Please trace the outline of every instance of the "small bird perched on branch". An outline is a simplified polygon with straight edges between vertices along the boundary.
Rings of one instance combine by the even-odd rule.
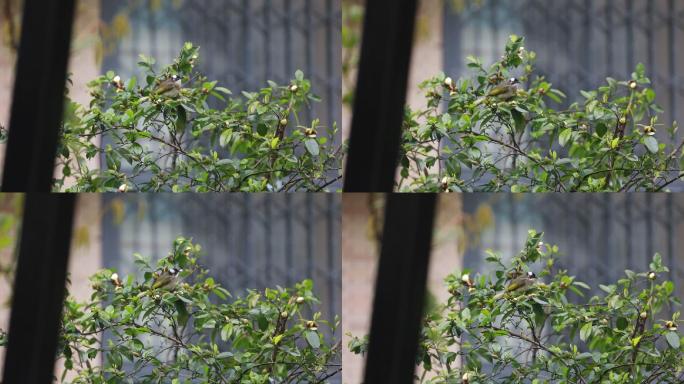
[[[501,298],[505,295],[515,292],[520,293],[527,291],[535,285],[537,281],[536,275],[533,272],[529,271],[524,275],[513,278],[503,292],[501,292],[493,297],[496,301]]]
[[[159,95],[172,98],[178,96],[180,92],[181,86],[181,82],[180,77],[174,74],[161,81],[156,87],[154,92]]]
[[[511,78],[506,81],[496,86],[490,90],[488,92],[485,96],[475,101],[474,106],[476,106],[484,102],[485,100],[494,98],[499,101],[506,101],[510,100],[516,96],[519,89],[519,80],[515,78]]]
[[[179,273],[180,273],[182,269],[172,268],[162,270],[160,273],[155,275],[155,279],[152,287],[153,289],[172,290],[177,286],[180,281]]]
[[[153,293],[157,290],[168,291],[173,291],[177,287],[181,280],[180,274],[183,269],[172,267],[171,268],[165,267],[163,269],[155,271],[153,275],[153,279],[151,287],[147,286],[141,286],[141,292],[136,296],[139,298]]]

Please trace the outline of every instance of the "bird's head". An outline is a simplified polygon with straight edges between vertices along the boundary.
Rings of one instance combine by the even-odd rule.
[[[516,85],[520,83],[520,82],[517,78],[513,77],[512,77],[508,80],[511,85]]]
[[[535,279],[537,278],[535,274],[533,272],[529,271],[527,273],[527,277],[530,279]]]

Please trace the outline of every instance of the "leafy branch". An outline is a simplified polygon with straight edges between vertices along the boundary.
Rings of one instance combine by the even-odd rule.
[[[566,100],[566,95],[541,76],[536,76],[534,70],[535,52],[525,50],[523,37],[511,36],[502,58],[486,68],[476,57],[468,57],[468,66],[475,75],[455,80],[442,73],[420,84],[426,99],[426,108],[409,110],[405,114],[400,162],[400,175],[395,188],[401,191],[495,191],[530,192],[619,191],[663,191],[684,176],[681,166],[684,144],[670,145],[659,141],[656,136],[662,111],[655,102],[656,97],[641,63],[629,79],[620,81],[610,78],[596,90],[581,91],[582,101],[574,102],[564,109],[557,108]],[[674,121],[660,137],[674,142],[678,126]]]
[[[64,370],[60,381],[73,383],[152,382],[190,383],[198,381],[216,383],[323,383],[341,371],[339,345],[329,340],[322,329],[327,328],[331,336],[335,333],[339,321],[329,322],[320,318],[321,314],[312,310],[319,302],[313,293],[313,281],[305,280],[290,288],[266,289],[262,291],[250,290],[242,297],[234,297],[216,282],[198,263],[197,256],[201,247],[182,237],[175,240],[168,256],[159,260],[153,268],[149,259],[136,254],[137,275],[122,276],[110,269],[101,270],[91,277],[93,292],[89,300],[81,304],[69,296],[65,302],[59,338],[58,357],[62,359]],[[176,286],[158,286],[159,278],[173,269],[179,271]],[[7,344],[4,333],[0,339],[0,345]]]
[[[467,270],[449,275],[445,280],[445,287],[450,295],[447,302],[425,315],[416,362],[422,372],[416,378],[423,383],[601,383],[680,383],[684,378],[684,349],[678,329],[680,313],[675,310],[670,317],[667,310],[680,302],[673,296],[674,284],[662,278],[669,271],[657,253],[646,272],[625,271],[625,277],[610,285],[599,284],[600,294],[585,298],[590,286],[556,266],[558,246],[542,243],[543,234],[531,230],[521,252],[507,259],[492,251],[486,253],[491,273],[475,274]],[[368,339],[355,337],[348,344],[353,353],[366,353]]]
[[[240,97],[233,97],[231,91],[196,71],[200,48],[186,42],[177,59],[170,65],[157,70],[154,59],[142,55],[138,64],[143,72],[142,81],[135,77],[125,79],[111,71],[89,83],[92,99],[87,107],[68,100],[61,132],[61,143],[58,151],[57,168],[61,174],[55,181],[53,189],[68,191],[186,191],[207,192],[240,191],[246,192],[271,191],[323,190],[339,178],[343,148],[336,146],[331,140],[337,133],[336,124],[326,129],[316,118],[308,124],[300,120],[300,111],[319,99],[311,93],[311,85],[300,70],[289,84],[279,85],[270,81],[267,87],[255,92],[241,92]],[[100,158],[104,160],[101,167],[96,164]]]

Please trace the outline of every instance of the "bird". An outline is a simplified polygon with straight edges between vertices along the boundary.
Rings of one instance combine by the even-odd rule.
[[[510,100],[517,95],[519,88],[520,81],[516,78],[511,78],[506,81],[496,86],[487,92],[487,94],[475,101],[474,106],[476,106],[484,102],[488,98],[494,98],[501,101],[506,101]]]
[[[175,74],[161,81],[156,87],[154,91],[157,95],[173,98],[179,95],[181,87],[181,82],[180,77]]]
[[[501,298],[506,294],[509,294],[515,292],[521,293],[526,291],[533,287],[537,281],[536,275],[533,272],[529,271],[524,275],[522,275],[511,280],[505,290],[494,296],[495,301]]]
[[[181,279],[180,279],[179,275],[182,270],[175,268],[168,268],[170,269],[165,269],[160,272],[155,274],[155,278],[152,287],[154,289],[158,289],[171,291],[177,286]]]

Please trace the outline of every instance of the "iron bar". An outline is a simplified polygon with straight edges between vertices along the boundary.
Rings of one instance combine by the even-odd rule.
[[[354,104],[344,185],[344,190],[348,192],[371,192],[392,191],[395,173],[399,157],[399,148],[411,53],[417,0],[374,0],[366,2],[360,62]]]
[[[65,294],[65,283],[72,233],[72,225],[76,195],[38,194],[28,193],[25,198],[23,221],[18,249],[19,254],[13,290],[12,309],[10,315],[9,340],[2,383],[45,384],[53,382],[53,374],[63,302]]]
[[[436,194],[388,194],[387,199],[380,257],[376,282],[365,378],[365,383],[391,383],[400,384],[413,382],[419,332],[426,289],[426,282],[433,228]]]
[[[74,0],[25,0],[24,5],[20,42],[16,67],[16,72],[10,118],[8,143],[6,149],[2,186],[3,192],[47,192],[51,190],[64,102],[64,96],[74,11]]]

